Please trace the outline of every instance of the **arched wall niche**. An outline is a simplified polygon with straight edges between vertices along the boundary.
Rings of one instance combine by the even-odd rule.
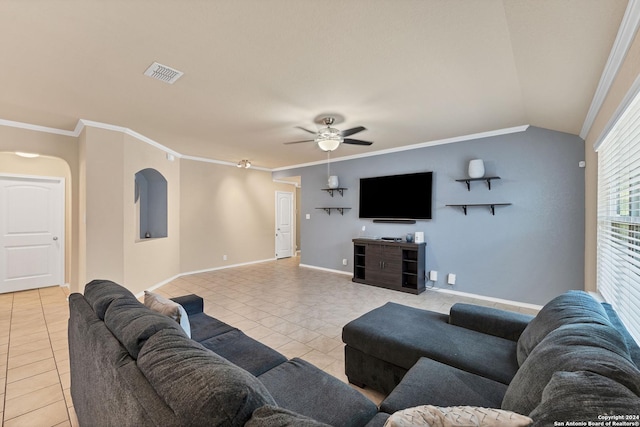
[[[160,238],[165,238],[168,236],[167,203],[167,181],[163,175],[155,169],[151,168],[147,168],[139,171],[135,174],[135,192],[136,220],[136,240],[142,240]]]

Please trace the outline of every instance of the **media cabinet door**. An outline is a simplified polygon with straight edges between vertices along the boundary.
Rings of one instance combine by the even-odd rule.
[[[382,244],[368,244],[366,250],[366,258],[365,265],[367,282],[375,285],[379,285],[395,287],[401,287],[402,259],[402,252],[401,248]]]

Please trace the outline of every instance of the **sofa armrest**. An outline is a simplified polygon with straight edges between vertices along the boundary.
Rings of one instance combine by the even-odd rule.
[[[507,339],[514,341],[518,340],[521,334],[528,324],[534,317],[532,316],[484,306],[460,303],[455,303],[450,310],[449,323],[461,327],[483,333]]]
[[[200,297],[194,294],[187,295],[173,298],[171,300],[183,306],[183,307],[189,316],[201,313],[203,312],[204,306],[203,298]]]

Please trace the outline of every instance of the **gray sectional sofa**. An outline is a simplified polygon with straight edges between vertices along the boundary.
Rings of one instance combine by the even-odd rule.
[[[456,303],[447,315],[389,303],[370,312],[347,324],[343,329],[347,376],[352,383],[373,388],[389,394],[382,403],[377,418],[380,426],[387,414],[420,405],[453,406],[466,405],[505,409],[530,416],[536,426],[552,425],[556,422],[602,422],[615,420],[640,424],[640,349],[623,325],[611,305],[599,303],[585,292],[571,291],[552,300],[534,317],[491,308]]]
[[[550,301],[536,317],[468,304],[455,304],[447,315],[389,303],[358,318],[343,327],[347,376],[352,383],[373,388],[389,394],[379,408],[354,389],[303,360],[287,358],[227,324],[203,313],[203,299],[194,295],[174,298],[187,312],[191,329],[191,339],[175,320],[146,308],[126,289],[110,281],[93,281],[85,287],[85,294],[70,294],[69,339],[72,399],[81,426],[237,426],[258,427],[297,426],[301,427],[338,426],[382,427],[394,412],[421,405],[501,408],[531,417],[535,426],[555,425],[559,422],[604,422],[613,420],[640,424],[640,349],[608,304],[600,304],[584,292],[569,292]]]
[[[247,336],[239,330],[204,313],[202,298],[192,295],[173,299],[185,307],[191,328],[191,340],[176,321],[149,309],[141,303],[125,288],[109,281],[93,281],[86,286],[84,295],[76,293],[69,296],[70,314],[68,334],[71,372],[71,393],[80,426],[245,426],[252,427],[283,426],[363,426],[376,416],[377,407],[355,389],[301,359],[288,360],[281,354]]]

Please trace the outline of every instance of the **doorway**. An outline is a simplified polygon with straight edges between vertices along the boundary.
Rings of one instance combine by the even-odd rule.
[[[10,292],[64,284],[64,222],[65,188],[64,178],[51,178],[24,176],[0,175],[0,293]]]
[[[293,196],[293,192],[276,191],[276,245],[276,259],[291,257],[294,251],[293,237],[294,233]]]

